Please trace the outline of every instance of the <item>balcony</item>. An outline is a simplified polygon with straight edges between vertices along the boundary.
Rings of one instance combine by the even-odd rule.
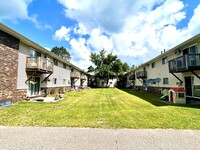
[[[135,75],[130,75],[129,78],[129,80],[135,80]]]
[[[79,79],[80,77],[80,73],[76,71],[72,71],[74,72],[70,72],[70,76],[71,78],[75,78]]]
[[[147,78],[147,71],[140,71],[136,73],[136,77],[139,78]]]
[[[188,55],[184,55],[175,59],[170,60],[169,63],[169,72],[172,73],[184,72],[189,71],[200,70],[200,54],[186,54]]]
[[[82,80],[86,80],[87,78],[87,76],[85,75],[81,75],[80,78]]]
[[[44,58],[40,57],[27,57],[26,60],[26,71],[35,71],[43,73],[52,73],[53,71],[53,62]]]

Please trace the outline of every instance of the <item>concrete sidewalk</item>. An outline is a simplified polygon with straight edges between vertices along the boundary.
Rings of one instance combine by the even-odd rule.
[[[64,150],[170,150],[200,150],[200,130],[176,130],[170,129],[166,130],[158,129],[113,129],[79,128],[75,128],[39,127],[8,127],[0,126],[0,150]]]

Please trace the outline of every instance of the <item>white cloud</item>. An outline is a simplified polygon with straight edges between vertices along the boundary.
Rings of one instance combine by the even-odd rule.
[[[199,18],[200,16],[200,3],[197,8],[194,10],[194,14],[190,21],[188,25],[189,33],[194,36],[195,35],[199,33],[200,31],[199,32],[200,26]]]
[[[69,43],[70,43],[71,47],[70,53],[71,53],[73,57],[72,58],[72,63],[84,69],[87,69],[88,65],[91,64],[89,56],[90,56],[90,51],[91,53],[90,49],[87,48],[86,41],[84,38],[81,38],[77,39],[71,39]]]
[[[37,16],[38,15],[34,14],[30,16],[28,10],[29,5],[34,1],[32,0],[1,0],[0,9],[0,20],[9,20],[15,22],[16,22],[20,19],[21,20],[28,20],[34,23],[37,28],[42,29],[52,29],[52,27],[50,25],[41,23],[37,20]]]
[[[128,58],[130,63],[137,65],[156,56],[165,49],[167,50],[199,32],[200,24],[197,19],[200,15],[200,4],[195,10],[194,15],[191,19],[188,25],[183,28],[177,28],[177,26],[182,20],[186,18],[186,12],[184,11],[185,5],[181,0],[156,0],[152,1],[130,0],[104,0],[100,1],[86,0],[75,0],[71,1],[67,0],[58,0],[64,7],[66,17],[73,19],[79,23],[74,29],[74,33],[78,34],[84,41],[84,48],[87,53],[84,54],[85,59],[89,52],[96,52],[104,48],[117,54],[124,59],[126,57]],[[86,35],[87,33],[88,37],[84,39],[83,35]],[[75,46],[75,42],[69,42]],[[80,38],[77,42],[80,44]]]
[[[88,34],[88,30],[86,26],[82,23],[78,23],[78,25],[75,25],[74,30],[74,32],[75,34],[84,35]]]
[[[70,34],[69,34],[71,30],[70,28],[66,28],[65,26],[61,26],[61,28],[55,32],[55,34],[53,36],[54,40],[58,40],[59,41],[64,40],[69,41]]]
[[[101,29],[96,28],[92,30],[89,38],[87,43],[94,51],[98,51],[104,48],[107,50],[112,50],[113,48],[112,39],[107,36],[102,34],[100,30]]]
[[[12,19],[16,20],[17,18],[20,19],[29,19],[28,12],[28,8],[29,4],[33,1],[31,0],[10,0],[9,2],[6,0],[1,0],[0,11],[1,12],[0,15],[0,20],[5,19],[7,19],[12,20]]]

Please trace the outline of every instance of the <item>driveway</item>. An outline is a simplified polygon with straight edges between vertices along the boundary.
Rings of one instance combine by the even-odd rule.
[[[196,150],[200,149],[200,130],[176,130],[170,129],[166,130],[160,129],[107,129],[85,128],[78,128],[50,127],[10,127],[0,126],[0,150],[135,150],[169,150],[167,149],[174,150],[186,150],[190,149]]]

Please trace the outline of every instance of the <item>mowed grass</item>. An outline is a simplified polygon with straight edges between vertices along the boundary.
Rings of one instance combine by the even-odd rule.
[[[0,125],[11,126],[39,126],[62,127],[77,127],[112,128],[163,128],[186,129],[200,129],[200,106],[190,106],[192,105],[180,106],[170,105],[159,101],[160,95],[144,92],[133,91],[127,90],[121,90],[114,88],[107,88],[103,89],[96,89],[86,90],[82,92],[74,92],[66,93],[67,98],[63,100],[56,103],[47,103],[39,102],[35,103],[31,102],[22,102],[9,107],[3,108],[0,109]]]

